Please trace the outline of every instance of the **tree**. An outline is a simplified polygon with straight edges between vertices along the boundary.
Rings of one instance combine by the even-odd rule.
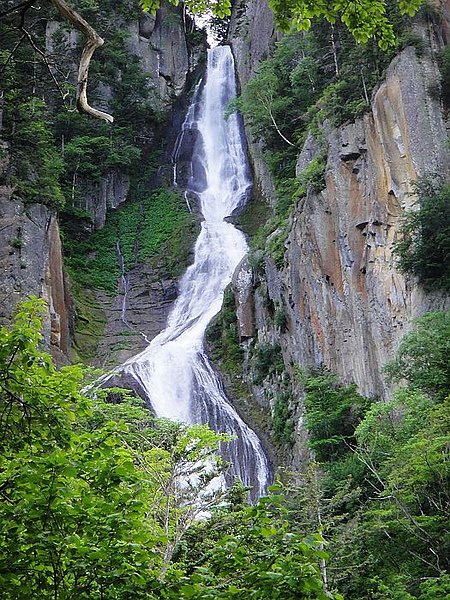
[[[384,0],[338,0],[331,5],[321,0],[269,0],[269,4],[274,13],[276,23],[283,32],[291,29],[308,30],[313,19],[324,19],[333,25],[338,19],[344,24],[359,43],[365,43],[371,38],[376,37],[381,48],[386,48],[394,42],[393,26],[388,14],[388,2]],[[87,98],[88,75],[91,59],[96,49],[104,44],[104,40],[88,22],[71,6],[63,0],[48,0],[66,21],[82,33],[86,40],[80,59],[77,84],[77,107],[80,112],[111,123],[114,118],[109,114],[91,107]],[[210,10],[215,17],[223,18],[230,15],[232,6],[231,0],[186,0],[185,7],[194,14]],[[19,29],[23,35],[19,45],[26,39],[46,62],[45,52],[37,48],[30,33],[24,27],[25,14],[34,6],[34,0],[24,0],[10,6],[0,13],[0,18],[16,13],[20,16]],[[395,3],[401,14],[414,15],[424,0],[396,0]],[[140,0],[139,3],[143,10],[155,13],[159,7],[161,0]],[[173,5],[178,5],[180,0],[169,0]],[[271,115],[272,124],[277,127],[276,123]]]
[[[148,410],[123,391],[97,390],[93,398],[82,391],[86,383],[84,371],[78,366],[56,370],[49,355],[39,350],[43,302],[33,298],[24,302],[18,310],[12,327],[0,329],[0,586],[4,600],[24,600],[29,598],[121,600],[127,598],[151,600],[168,571],[173,550],[197,515],[222,498],[221,490],[208,490],[206,484],[218,471],[217,447],[229,437],[212,432],[206,427],[155,422]],[[212,466],[205,471],[205,460]]]
[[[324,600],[340,597],[324,591],[318,564],[324,557],[320,534],[303,536],[290,529],[283,498],[278,488],[254,506],[246,505],[243,485],[233,488],[225,499],[219,487],[209,485],[222,467],[216,448],[229,438],[200,425],[191,426],[154,419],[141,402],[122,389],[103,390],[90,386],[90,394],[86,392],[86,373],[77,365],[56,370],[49,355],[39,350],[43,302],[33,298],[20,305],[12,327],[0,329],[0,586],[4,600],[126,600],[235,599]],[[203,518],[206,510],[212,514],[210,519]]]
[[[398,383],[405,379],[411,388],[419,390],[437,400],[441,401],[449,395],[450,391],[450,311],[444,312],[431,312],[416,320],[416,329],[404,337],[400,345],[395,359],[384,368],[392,382]]]
[[[245,600],[249,599],[262,600],[343,600],[340,595],[325,591],[319,564],[327,555],[322,549],[323,540],[320,534],[316,533],[305,536],[297,532],[290,524],[283,489],[278,485],[271,488],[269,496],[263,498],[253,507],[242,502],[243,495],[238,488],[233,489],[230,506],[216,509],[209,520],[199,524],[190,531],[179,559],[181,564],[189,557],[188,572],[189,580],[181,586],[179,598],[194,598],[198,600]]]
[[[308,30],[313,19],[324,19],[333,25],[338,19],[344,24],[359,43],[366,43],[369,39],[376,37],[380,46],[386,48],[394,42],[393,26],[388,13],[390,3],[384,0],[338,0],[332,3],[324,2],[317,0],[269,0],[269,4],[274,13],[276,22],[282,31],[287,31],[292,27],[302,30]],[[398,6],[400,14],[414,15],[422,4],[422,0],[398,0],[394,4]]]
[[[418,197],[416,209],[407,212],[404,217],[401,232],[402,238],[394,245],[394,251],[398,256],[400,268],[405,272],[416,276],[421,284],[427,289],[441,289],[445,291],[450,291],[450,184],[444,184],[443,179],[438,176],[424,178],[416,184],[416,190]]]

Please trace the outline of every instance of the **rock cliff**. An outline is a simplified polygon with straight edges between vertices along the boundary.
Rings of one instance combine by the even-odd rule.
[[[15,306],[25,295],[43,296],[47,302],[47,312],[45,320],[44,341],[58,362],[66,362],[69,354],[69,344],[70,300],[64,274],[62,253],[58,222],[54,212],[39,204],[25,205],[20,201],[12,197],[12,189],[0,184],[0,258],[1,280],[0,322],[8,321]]]
[[[148,102],[153,114],[158,114],[158,120],[164,123],[174,105],[187,90],[190,77],[201,60],[202,48],[189,43],[188,36],[195,28],[191,18],[185,13],[183,8],[164,3],[154,16],[147,13],[141,13],[130,19],[122,16],[119,8],[108,16],[107,30],[113,28],[121,33],[130,61],[137,60],[140,72],[145,81]],[[91,214],[94,228],[98,229],[104,226],[108,210],[116,208],[127,199],[130,189],[130,177],[128,171],[118,168],[110,170],[98,180],[81,177],[77,179],[77,187],[81,192],[76,199],[76,205]],[[81,39],[79,32],[66,29],[66,24],[51,20],[46,23],[46,49],[48,56],[59,56],[63,52],[69,80],[75,85]],[[103,78],[90,84],[90,92],[102,110],[114,112],[114,106],[117,101],[111,83]],[[146,146],[152,145],[157,132],[149,114],[148,122],[140,133]],[[123,75],[119,71],[118,78]]]
[[[448,139],[440,103],[429,95],[429,90],[438,77],[436,67],[429,57],[418,58],[411,46],[401,53],[390,66],[385,80],[373,96],[372,111],[360,120],[328,133],[328,155],[325,190],[319,194],[310,194],[297,208],[293,215],[291,231],[286,244],[285,268],[272,276],[276,283],[269,284],[268,293],[274,302],[282,302],[288,313],[288,332],[284,339],[289,356],[297,363],[318,365],[322,363],[346,381],[355,381],[363,394],[384,396],[386,391],[381,372],[382,366],[390,359],[414,318],[433,309],[442,309],[449,300],[438,294],[425,294],[417,283],[398,272],[392,246],[398,237],[403,211],[411,207],[415,197],[413,183],[421,176],[435,172],[449,174]]]
[[[404,211],[411,208],[415,199],[414,183],[419,177],[436,172],[450,177],[448,126],[441,102],[433,91],[440,77],[432,49],[447,41],[445,11],[441,29],[433,32],[420,32],[429,48],[419,57],[413,47],[407,47],[391,64],[383,81],[373,93],[370,111],[361,118],[336,129],[324,123],[323,131],[328,155],[325,175],[326,187],[318,193],[309,192],[296,206],[290,218],[283,265],[278,267],[269,254],[253,276],[253,294],[248,291],[248,264],[234,278],[240,332],[251,331],[256,347],[277,348],[297,399],[299,395],[293,376],[297,366],[326,367],[338,375],[341,382],[355,382],[363,395],[386,397],[389,391],[381,370],[393,356],[401,339],[411,329],[411,320],[429,311],[449,308],[450,298],[440,293],[426,293],[413,279],[399,272],[392,248],[398,237]],[[258,0],[245,9],[239,9],[234,17],[231,40],[242,84],[246,82],[274,40],[273,30],[267,31],[267,20],[262,27],[257,14]],[[286,376],[277,375],[255,384],[254,372],[247,361],[244,366],[246,380],[257,403],[273,411],[276,398],[286,387]],[[250,136],[249,141],[256,182],[270,200],[270,182],[261,160],[260,147]],[[290,409],[296,416],[296,446],[293,451],[294,465],[298,468],[305,456],[301,406],[291,402]],[[297,162],[297,177],[320,150],[310,135]],[[247,38],[238,39],[247,25],[259,45],[252,55]],[[243,287],[235,284],[241,279],[247,283]]]

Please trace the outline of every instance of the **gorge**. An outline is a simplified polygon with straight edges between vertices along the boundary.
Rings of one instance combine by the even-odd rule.
[[[233,0],[230,18],[210,21],[221,43],[211,50],[187,5],[163,3],[154,15],[141,10],[138,0],[82,0],[71,2],[106,41],[93,57],[88,89],[92,105],[115,117],[111,125],[76,114],[74,98],[82,36],[67,26],[49,3],[6,1],[0,10],[0,559],[0,586],[7,600],[209,600],[298,600],[441,600],[450,594],[449,499],[450,179],[450,5],[448,0],[425,2],[412,18],[403,8],[412,2],[348,2],[348,9],[385,7],[396,39],[386,46],[387,24],[363,45],[356,40],[346,17],[330,17],[328,4],[316,4],[324,19],[313,18],[309,30],[280,31],[280,8],[264,0]],[[225,467],[218,501],[202,512],[194,497],[205,480],[198,469],[220,450]],[[226,442],[202,424],[235,437]]]
[[[212,429],[235,436],[236,440],[227,444],[223,454],[231,463],[227,478],[230,485],[237,478],[251,489],[251,497],[255,500],[266,493],[271,476],[268,462],[261,444],[256,435],[242,420],[226,399],[221,381],[210,363],[204,347],[204,334],[209,323],[220,310],[225,287],[230,283],[236,267],[246,254],[247,249],[244,234],[224,220],[245,203],[251,186],[250,174],[239,120],[236,114],[225,120],[225,107],[236,96],[234,65],[229,46],[219,46],[209,51],[205,83],[199,94],[195,94],[176,145],[179,154],[184,149],[191,153],[191,167],[185,192],[197,196],[203,218],[201,231],[195,245],[194,261],[180,280],[178,297],[169,315],[166,328],[154,338],[145,350],[115,370],[114,380],[123,373],[126,381],[136,380],[155,415],[189,423],[207,423]],[[174,156],[175,172],[177,168],[177,151]]]

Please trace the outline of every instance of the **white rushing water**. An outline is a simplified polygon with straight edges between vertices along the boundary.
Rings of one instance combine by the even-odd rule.
[[[265,493],[270,477],[268,462],[258,437],[242,420],[227,400],[219,379],[210,364],[204,349],[204,336],[208,324],[221,308],[224,290],[230,282],[235,268],[247,252],[247,245],[243,234],[224,219],[245,201],[251,185],[247,160],[237,115],[224,119],[225,105],[236,95],[233,59],[229,47],[217,47],[209,51],[206,83],[202,90],[198,87],[180,134],[194,148],[187,188],[197,194],[204,219],[195,247],[195,258],[180,282],[179,295],[169,317],[166,329],[157,336],[144,351],[126,362],[118,369],[140,382],[156,415],[191,423],[206,422],[216,431],[233,433],[237,438],[224,451],[224,456],[231,464],[228,480],[238,477],[253,488],[251,496],[255,499]],[[178,139],[177,147],[183,146],[183,139]]]

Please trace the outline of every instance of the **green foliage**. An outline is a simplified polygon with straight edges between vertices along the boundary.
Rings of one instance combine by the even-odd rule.
[[[2,383],[0,402],[0,487],[2,494],[0,505],[0,583],[4,600],[32,598],[63,600],[70,597],[96,599],[154,598],[151,589],[157,590],[168,569],[173,549],[205,505],[212,506],[216,492],[204,490],[206,484],[221,469],[217,453],[219,444],[229,440],[229,436],[218,434],[201,425],[190,426],[164,421],[155,421],[142,403],[123,390],[97,390],[94,399],[81,390],[86,384],[85,375],[78,365],[56,370],[49,356],[38,349],[44,302],[31,298],[18,309],[13,327],[0,329],[0,375]],[[191,481],[189,487],[180,483],[180,473]]]
[[[406,213],[401,230],[402,239],[395,244],[394,251],[398,256],[400,268],[405,272],[416,276],[421,284],[427,289],[437,289],[450,290],[450,184],[444,185],[440,179],[428,177],[418,182],[416,189],[418,196],[417,209]]]
[[[358,2],[354,1],[348,2],[336,2],[331,6],[305,0],[298,0],[294,3],[289,4],[284,0],[271,0],[270,5],[275,14],[276,20],[281,29],[287,31],[292,25],[301,30],[306,30],[310,28],[312,19],[323,18],[333,25],[339,18],[352,34],[358,43],[366,43],[372,38],[376,37],[381,48],[386,48],[394,43],[394,30],[388,11],[388,4],[382,0]],[[415,14],[422,4],[422,0],[414,0],[408,1],[398,0],[397,5],[400,13],[411,16]]]
[[[355,385],[340,386],[334,375],[320,372],[312,376],[308,377],[304,380],[305,393],[306,424],[310,437],[310,445],[313,450],[318,461],[331,461],[335,460],[347,452],[347,444],[353,441],[354,431],[368,407],[369,401],[358,393]]]
[[[219,314],[208,328],[207,333],[207,340],[210,347],[213,360],[218,362],[225,372],[236,374],[241,372],[244,355],[243,350],[240,345],[236,308],[234,295],[230,286],[224,292],[222,309]]]
[[[107,171],[116,168],[126,171],[134,162],[140,158],[141,152],[138,148],[130,144],[126,143],[125,139],[120,135],[120,130],[114,129],[114,136],[104,136],[81,135],[73,137],[66,145],[64,156],[67,173],[73,177],[75,174],[83,175],[94,181],[98,181],[104,176]]]
[[[284,369],[284,364],[281,352],[281,346],[277,343],[266,343],[262,342],[255,345],[253,352],[252,360],[253,372],[253,380],[255,384],[261,384],[266,377],[273,375],[282,373]]]
[[[380,47],[385,48],[394,43],[394,34],[392,20],[389,12],[390,4],[382,0],[371,1],[367,0],[346,2],[340,1],[330,4],[305,0],[296,0],[292,3],[285,0],[270,0],[269,5],[274,13],[276,23],[279,29],[286,32],[292,29],[307,30],[311,27],[312,20],[324,19],[333,25],[339,18],[358,43],[366,43],[372,38],[376,38]],[[186,4],[187,8],[194,13],[209,10],[217,17],[224,17],[231,14],[231,4],[230,0],[213,1],[209,0],[188,0]],[[416,13],[422,4],[424,0],[396,0],[395,5],[402,14],[411,16]],[[140,4],[144,10],[148,10],[155,13],[160,4],[159,0],[140,0]],[[170,0],[173,4],[177,5],[176,0]]]
[[[323,154],[319,154],[312,159],[299,175],[297,179],[299,183],[299,196],[305,195],[310,190],[314,192],[318,192],[324,189],[326,185],[325,178],[325,170],[326,162]]]
[[[293,399],[292,394],[287,391],[283,391],[275,397],[273,411],[272,426],[275,439],[278,443],[283,444],[292,445],[294,442],[294,433],[295,427],[291,405]]]
[[[431,312],[416,320],[416,329],[405,337],[401,343],[395,359],[386,366],[386,371],[392,381],[397,382],[405,380],[412,389],[416,389],[438,400],[442,400],[449,394],[450,388],[450,311],[445,312]]]
[[[10,239],[10,244],[13,248],[17,249],[21,249],[23,245],[23,241],[22,238],[18,237],[15,237]]]
[[[124,389],[96,389],[92,397],[86,393],[86,375],[78,365],[56,370],[49,355],[38,350],[44,303],[32,298],[19,307],[12,328],[0,328],[0,373],[2,392],[0,399],[0,583],[4,600],[23,600],[40,597],[44,600],[126,600],[248,598],[338,600],[342,597],[324,592],[317,562],[325,557],[319,534],[301,535],[290,528],[279,487],[252,507],[243,503],[245,489],[236,485],[224,504],[222,492],[205,487],[222,469],[217,447],[231,439],[202,425],[189,426],[164,420],[155,420],[141,402]],[[209,519],[199,519],[206,509],[212,512]]]
[[[5,94],[5,120],[9,119],[14,123],[14,134],[10,136],[6,135],[6,139],[10,141],[11,159],[16,168],[15,173],[11,178],[11,184],[15,186],[16,193],[19,197],[27,202],[38,202],[57,207],[65,204],[59,181],[63,170],[63,162],[54,145],[52,131],[49,123],[50,117],[45,103],[36,98],[22,100],[18,90],[12,89]]]
[[[449,313],[430,313],[417,321],[416,330],[405,337],[394,360],[388,368],[391,379],[408,384],[396,390],[388,401],[371,402],[356,394],[354,386],[339,387],[331,375],[303,376],[306,394],[305,405],[310,444],[321,463],[316,466],[312,477],[306,474],[304,488],[296,492],[292,500],[293,518],[303,532],[320,521],[329,544],[330,557],[327,566],[330,585],[338,588],[348,600],[357,600],[368,597],[383,600],[407,600],[437,598],[448,596],[450,543],[448,533],[450,526],[450,467],[448,456],[450,437],[449,403],[450,381],[448,374]],[[301,505],[295,505],[295,497]]]
[[[93,403],[81,393],[82,373],[79,367],[66,367],[59,371],[53,366],[50,357],[37,349],[41,336],[39,332],[43,304],[32,300],[25,302],[17,314],[13,329],[1,329],[1,346],[0,365],[2,384],[0,435],[1,454],[0,551],[2,566],[0,577],[3,598],[10,599],[37,597],[46,598],[65,598],[69,590],[79,598],[125,598],[130,592],[141,598],[143,580],[138,568],[139,564],[147,564],[148,572],[158,564],[158,558],[145,547],[151,536],[151,527],[145,516],[149,490],[133,465],[133,455],[120,443],[121,423],[104,422],[101,426],[91,429],[82,427],[94,409]],[[108,591],[117,588],[114,596]]]
[[[260,500],[255,506],[249,507],[237,502],[229,508],[215,511],[210,520],[198,524],[187,539],[185,555],[194,557],[190,568],[192,572],[190,582],[180,588],[180,598],[243,600],[248,598],[278,600],[310,599],[323,600],[334,598],[342,600],[340,595],[324,592],[317,560],[327,556],[322,549],[322,538],[318,533],[304,537],[290,528],[284,501],[280,488],[273,488],[269,496]]]
[[[269,236],[265,245],[265,248],[272,258],[277,268],[279,269],[283,268],[285,260],[286,245],[286,240],[288,232],[287,227],[287,221],[281,223],[279,227]]]
[[[274,324],[280,331],[280,333],[284,333],[286,331],[287,327],[287,312],[285,307],[280,307],[276,309],[274,316]]]
[[[154,264],[162,262],[169,276],[178,276],[186,264],[194,233],[194,218],[188,210],[180,194],[174,191],[161,189],[154,192],[140,202],[128,202],[109,215],[104,227],[90,236],[86,241],[86,232],[77,237],[73,219],[64,228],[70,227],[72,236],[66,238],[66,263],[71,274],[78,282],[89,288],[101,289],[111,293],[115,293],[120,272],[120,263],[118,253],[118,244],[124,260],[124,268],[127,272],[138,263],[147,262]]]

